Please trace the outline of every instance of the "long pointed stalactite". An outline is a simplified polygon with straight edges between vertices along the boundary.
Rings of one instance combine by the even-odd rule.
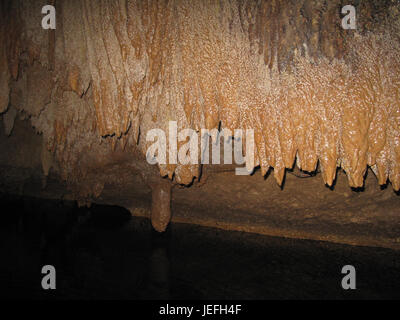
[[[148,145],[144,137],[150,129],[159,128],[168,133],[168,121],[177,121],[178,128],[208,129],[219,128],[253,128],[255,132],[255,166],[260,166],[263,176],[272,168],[278,184],[282,184],[286,169],[296,165],[304,171],[314,171],[319,163],[324,183],[333,185],[338,167],[345,169],[350,187],[363,187],[366,169],[370,166],[381,184],[391,183],[394,190],[400,190],[400,41],[399,5],[393,2],[362,1],[356,8],[358,16],[358,30],[342,30],[340,23],[341,1],[186,1],[182,0],[164,1],[121,0],[117,1],[57,1],[57,29],[53,35],[40,27],[41,1],[1,1],[0,56],[0,107],[7,130],[11,130],[15,111],[28,119],[45,140],[44,147],[52,156],[43,166],[47,171],[52,163],[59,168],[61,176],[76,192],[77,198],[86,199],[98,196],[107,180],[106,172],[94,182],[88,177],[114,158],[113,153],[133,154],[130,163],[136,163],[135,152],[145,155]],[[199,175],[198,165],[167,164],[159,166],[161,176],[168,176],[176,183],[188,185]],[[157,205],[170,199],[169,190],[157,187],[153,191],[154,217],[153,221],[157,229],[164,229],[168,214],[167,205]]]
[[[151,221],[153,228],[159,232],[164,232],[170,222],[171,218],[171,184],[165,181],[161,181],[161,182],[151,186],[152,192],[151,218]]]

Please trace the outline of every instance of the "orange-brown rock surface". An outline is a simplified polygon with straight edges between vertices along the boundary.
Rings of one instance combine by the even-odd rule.
[[[394,1],[364,1],[357,5],[357,30],[342,30],[340,9],[344,5],[342,1],[303,0],[281,1],[208,1],[58,0],[53,3],[57,11],[57,30],[44,30],[41,26],[43,0],[3,1],[1,3],[0,48],[0,108],[7,133],[10,134],[16,116],[28,118],[33,126],[43,137],[42,164],[45,175],[53,167],[76,193],[76,198],[84,201],[101,194],[105,183],[128,170],[154,177],[154,169],[143,160],[149,144],[145,139],[146,133],[153,128],[163,129],[168,135],[168,121],[177,121],[178,129],[251,128],[255,131],[255,166],[260,166],[263,176],[272,168],[278,184],[282,184],[286,169],[296,165],[304,171],[315,171],[319,163],[324,183],[333,185],[338,167],[345,169],[350,187],[363,187],[366,168],[370,166],[382,185],[390,181],[394,190],[400,190],[400,5]],[[161,176],[167,176],[176,183],[187,185],[200,176],[199,165],[166,164],[158,166]],[[111,163],[114,169],[112,174],[106,170]]]

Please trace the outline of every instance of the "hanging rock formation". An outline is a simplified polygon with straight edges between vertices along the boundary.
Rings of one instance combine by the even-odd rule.
[[[178,129],[253,129],[255,134],[255,167],[260,166],[263,176],[273,167],[275,179],[281,186],[286,170],[296,165],[302,170],[312,172],[319,166],[325,185],[333,185],[338,166],[345,170],[350,188],[363,187],[366,168],[371,167],[381,185],[390,182],[396,192],[400,188],[400,4],[395,1],[362,1],[357,6],[357,30],[344,30],[341,25],[343,1],[303,0],[172,1],[114,0],[58,0],[54,2],[57,13],[57,30],[44,30],[41,26],[43,0],[3,0],[0,5],[0,106],[7,135],[11,133],[16,114],[27,119],[43,138],[42,162],[46,177],[52,166],[83,205],[101,194],[105,183],[119,181],[119,176],[131,172],[153,177],[158,174],[144,159],[150,143],[145,140],[148,130],[159,128],[168,134],[168,121],[177,121]],[[159,178],[168,177],[172,183],[189,185],[200,176],[199,164],[159,164]],[[170,188],[153,187],[153,225],[158,230],[164,230],[170,217]]]
[[[152,196],[151,219],[152,225],[156,231],[162,232],[165,231],[171,219],[171,185],[165,182],[163,184],[159,183],[152,187]]]

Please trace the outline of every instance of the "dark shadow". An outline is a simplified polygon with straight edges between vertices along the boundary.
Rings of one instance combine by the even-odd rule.
[[[98,205],[94,204],[89,208],[80,208],[79,211],[83,214],[86,212],[90,213],[87,222],[87,223],[92,226],[101,228],[110,229],[120,228],[129,222],[131,218],[131,213],[126,209],[122,207],[116,206],[110,206]]]
[[[142,298],[156,300],[162,300],[171,299],[171,286],[170,263],[170,245],[171,229],[169,226],[166,231],[162,233],[152,230],[150,238],[150,247],[148,259],[148,265],[146,277],[147,279],[144,293]]]

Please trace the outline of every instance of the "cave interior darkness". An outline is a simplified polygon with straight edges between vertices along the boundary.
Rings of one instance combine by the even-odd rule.
[[[0,297],[15,299],[198,299],[400,299],[400,1],[358,0],[344,14],[342,0],[223,0],[219,1],[149,0],[57,0],[45,7],[42,0],[0,0],[0,194],[1,211],[0,236]],[[57,272],[57,290],[43,290],[42,267],[52,265]],[[356,289],[344,290],[342,267],[351,265],[356,271]],[[350,29],[342,21],[354,11],[357,18]],[[220,159],[233,158],[234,163],[211,163],[219,152]],[[202,143],[205,130],[215,137]],[[209,163],[203,163],[206,145]],[[238,164],[236,154],[245,161]]]

